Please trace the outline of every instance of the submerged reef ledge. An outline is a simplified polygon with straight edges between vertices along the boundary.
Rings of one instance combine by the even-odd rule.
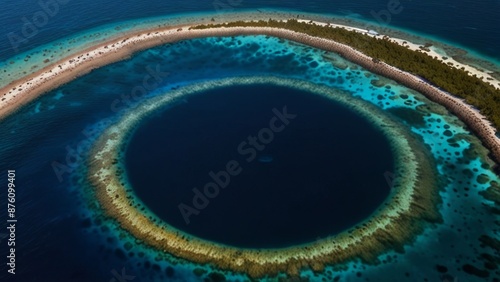
[[[240,77],[216,80],[192,84],[149,99],[140,104],[137,108],[128,110],[115,124],[106,129],[93,146],[88,161],[88,180],[93,188],[92,192],[106,215],[115,220],[125,230],[154,249],[191,262],[202,264],[210,264],[220,269],[246,274],[251,277],[273,276],[283,273],[293,276],[298,275],[300,270],[309,268],[315,271],[322,271],[326,265],[339,264],[358,259],[370,263],[378,263],[378,255],[390,250],[403,251],[403,246],[409,243],[430,224],[443,221],[437,207],[440,203],[438,175],[432,157],[420,139],[401,124],[375,106],[358,98],[353,97],[342,91],[296,79],[272,77]],[[322,96],[342,105],[363,117],[386,136],[393,152],[395,167],[392,189],[387,199],[371,216],[350,229],[330,237],[306,244],[277,249],[244,249],[211,242],[189,235],[168,225],[147,209],[135,195],[127,179],[124,168],[124,156],[127,143],[137,128],[150,116],[165,109],[190,95],[199,94],[207,90],[236,85],[255,85],[270,84],[292,88]],[[325,224],[329,224],[326,217]]]
[[[196,25],[170,26],[132,33],[87,49],[75,55],[71,55],[21,79],[13,81],[6,86],[0,89],[0,120],[36,98],[37,97],[95,69],[130,57],[133,53],[160,45],[195,38],[247,35],[265,35],[277,37],[301,43],[330,52],[336,52],[348,60],[360,65],[370,71],[392,79],[423,94],[432,100],[444,106],[462,120],[481,140],[485,147],[489,149],[491,157],[496,163],[500,165],[500,138],[496,136],[497,129],[492,124],[495,120],[489,120],[475,108],[461,99],[429,83],[421,78],[366,55],[351,46],[328,39],[284,28],[264,26],[239,26],[248,24],[244,21],[234,22],[232,27],[224,26]],[[474,97],[476,101],[485,97]],[[493,109],[485,109],[486,113]],[[493,110],[498,111],[494,106]]]

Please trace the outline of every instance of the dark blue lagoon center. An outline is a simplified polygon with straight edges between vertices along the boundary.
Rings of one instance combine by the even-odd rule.
[[[260,84],[254,85],[224,87],[189,96],[180,103],[152,116],[137,129],[127,146],[125,162],[129,180],[137,196],[155,214],[167,223],[187,233],[211,241],[246,248],[276,248],[310,242],[342,231],[369,217],[383,202],[391,191],[383,173],[393,168],[393,156],[386,138],[366,120],[347,108],[319,95],[282,86]]]

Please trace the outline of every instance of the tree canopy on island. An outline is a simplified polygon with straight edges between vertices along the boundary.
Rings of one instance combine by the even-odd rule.
[[[495,127],[500,131],[500,91],[491,84],[474,75],[470,75],[463,68],[459,69],[426,54],[424,49],[420,51],[413,51],[407,47],[391,41],[388,37],[373,37],[362,33],[328,25],[324,26],[313,23],[300,22],[295,19],[280,21],[270,19],[266,21],[237,21],[221,24],[198,25],[191,29],[202,29],[222,27],[270,27],[286,29],[318,37],[332,40],[348,45],[369,56],[422,78],[441,89],[464,99],[469,104],[475,107],[492,122]]]

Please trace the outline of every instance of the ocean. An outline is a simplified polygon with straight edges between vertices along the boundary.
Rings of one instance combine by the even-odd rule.
[[[47,20],[37,18],[37,13],[51,6],[43,3],[55,2],[50,0],[22,0],[14,2],[5,2],[0,12],[1,25],[0,32],[4,38],[0,42],[0,59],[6,59],[19,53],[77,32],[113,22],[173,14],[204,11],[210,13],[215,12],[253,10],[266,8],[314,13],[329,14],[382,24],[394,28],[399,28],[443,40],[453,45],[469,49],[478,54],[500,61],[500,37],[500,19],[499,15],[500,5],[499,0],[475,1],[471,0],[449,1],[419,1],[401,0],[397,9],[387,14],[388,4],[394,1],[372,1],[368,0],[356,1],[323,1],[319,0],[309,1],[295,0],[291,1],[239,0],[177,1],[150,0],[146,2],[138,1],[98,1],[58,0],[58,9],[53,9],[53,17],[49,14]],[[22,35],[23,26],[27,21],[32,22],[34,18],[38,19],[40,25],[30,38]],[[24,39],[16,51],[8,37],[13,32]]]
[[[391,249],[376,258],[377,263],[369,264],[360,260],[350,261],[340,266],[327,266],[322,273],[305,269],[300,274],[305,281],[482,281],[500,277],[492,265],[499,253],[484,242],[485,238],[497,238],[498,216],[482,193],[499,178],[494,174],[479,142],[458,119],[420,94],[344,60],[340,56],[296,43],[265,36],[239,36],[231,38],[204,38],[163,45],[140,52],[128,59],[103,67],[49,92],[0,122],[0,207],[7,208],[8,170],[15,170],[16,200],[16,275],[7,273],[8,235],[3,211],[0,235],[0,281],[249,281],[245,275],[221,270],[209,264],[193,264],[154,250],[127,232],[115,221],[103,215],[87,181],[87,156],[100,133],[135,109],[141,103],[187,85],[225,78],[252,76],[268,76],[297,79],[328,86],[393,115],[433,158],[437,172],[442,176],[438,193],[441,200],[438,206],[443,222],[423,224],[424,231],[404,248]],[[161,152],[155,162],[133,164],[136,170],[180,179],[165,179],[163,187],[180,183],[181,176],[186,179],[185,189],[205,183],[208,171],[234,157],[234,147],[269,119],[270,108],[290,103],[303,110],[303,123],[297,117],[297,136],[284,132],[290,139],[276,140],[274,151],[263,151],[237,185],[248,193],[232,195],[243,205],[227,200],[221,207],[214,203],[201,215],[207,220],[184,230],[180,212],[175,215],[179,229],[202,235],[208,228],[234,228],[237,239],[224,230],[210,230],[209,239],[249,247],[277,247],[323,239],[371,213],[391,189],[392,162],[382,138],[367,129],[355,131],[366,124],[340,110],[326,114],[326,109],[311,102],[304,106],[294,91],[284,91],[295,98],[274,97],[259,106],[244,100],[260,89],[236,86],[211,93],[220,98],[211,101],[209,96],[181,102],[148,126],[131,153],[140,161],[143,151]],[[199,12],[216,13],[270,9],[323,14],[377,23],[456,46],[493,63],[500,62],[500,1],[400,1],[396,8],[393,1],[251,1],[247,0],[173,1],[136,1],[21,0],[3,4],[0,14],[0,59],[6,66],[12,57],[68,36],[107,24],[167,15]],[[356,188],[360,206],[358,218],[345,218],[344,214],[357,194],[335,199],[335,193],[324,191],[322,175]],[[176,211],[175,202],[190,200],[190,191],[183,191],[182,197],[161,201],[169,192],[164,190],[158,198],[149,194],[143,200],[155,201],[157,216],[163,211]],[[287,198],[281,195],[298,190],[301,172],[308,176],[306,184],[316,187],[307,191],[323,206],[300,202],[301,195],[294,192]],[[144,95],[134,96],[152,67],[166,74],[157,80],[154,89],[144,90]],[[267,194],[275,203],[289,198],[295,201],[281,203],[270,217],[256,202]],[[238,214],[228,214],[235,205],[242,210],[251,210],[251,229],[238,223]],[[255,180],[260,195],[252,194],[251,174],[264,171],[282,178]],[[152,192],[160,179],[148,179],[148,173],[132,179]],[[195,137],[218,148],[218,152],[196,147]],[[364,137],[363,141],[339,140],[346,132]],[[291,213],[299,220],[286,223],[272,224]],[[340,132],[337,120],[359,125]],[[188,140],[169,138],[169,132],[185,132]],[[156,138],[175,147],[162,150],[162,144],[147,144]],[[37,30],[25,31],[25,23],[38,21]],[[165,164],[161,156],[168,153],[178,162]],[[193,164],[192,170],[180,170],[177,163]],[[315,141],[324,137],[337,149],[329,152],[328,143]],[[244,238],[246,233],[256,232],[261,222],[262,229],[257,236]],[[367,170],[367,174],[346,174],[356,168]],[[327,220],[335,220],[334,227],[321,226]],[[223,123],[239,115],[250,118]],[[207,106],[217,110],[209,120]],[[230,134],[224,135],[226,128],[240,128]],[[211,134],[199,135],[212,125]],[[349,155],[357,147],[364,147],[355,155]],[[213,225],[208,221],[226,215]],[[282,275],[278,281],[295,281]],[[293,158],[300,161],[301,166],[293,166]],[[317,158],[322,160],[314,165],[307,164]],[[330,167],[328,160],[341,160]],[[175,126],[160,125],[175,120]],[[267,191],[277,185],[281,190]],[[223,98],[233,94],[241,97]],[[195,123],[201,119],[208,124]],[[230,107],[237,104],[242,110]],[[294,231],[294,236],[283,235]],[[290,147],[296,143],[302,148]]]

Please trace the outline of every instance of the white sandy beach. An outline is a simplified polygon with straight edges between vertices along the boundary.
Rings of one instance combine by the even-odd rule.
[[[493,84],[496,89],[500,89],[500,81],[491,76],[487,71],[482,71],[472,66],[458,62],[449,56],[445,56],[442,54],[446,52],[442,50],[438,50],[435,46],[428,47],[429,51],[424,51],[421,49],[422,45],[416,44],[403,39],[393,37],[389,37],[389,40],[400,45],[408,47],[408,49],[425,53],[433,58],[448,64],[458,69],[464,68],[471,76],[475,75],[480,78],[485,82]],[[384,37],[384,34],[380,34],[376,35],[369,33],[369,30],[337,24],[331,24],[329,25],[333,27],[344,28],[350,31],[353,31],[365,34],[372,37],[380,38]],[[326,26],[328,23],[313,21],[316,25]],[[306,20],[297,20],[300,22],[311,22]],[[446,59],[443,59],[444,56]]]

